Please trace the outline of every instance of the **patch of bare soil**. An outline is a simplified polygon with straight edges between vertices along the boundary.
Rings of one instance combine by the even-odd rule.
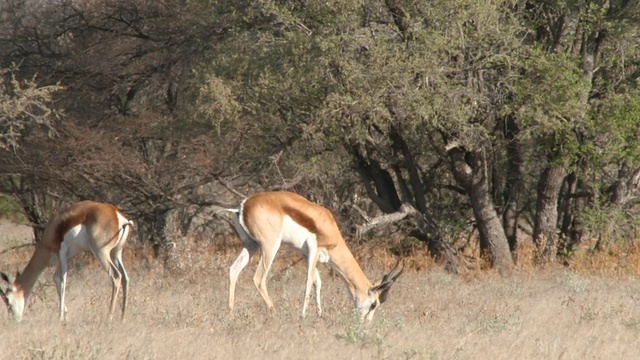
[[[235,255],[196,246],[179,250],[181,265],[171,271],[152,260],[131,257],[132,247],[124,250],[131,281],[130,298],[126,321],[105,321],[110,293],[110,283],[105,273],[95,263],[79,260],[72,262],[68,280],[67,302],[70,318],[63,325],[57,321],[57,296],[49,268],[41,277],[28,304],[23,322],[17,325],[5,314],[0,316],[0,354],[3,359],[156,359],[177,358],[200,359],[582,359],[631,359],[640,357],[640,283],[636,277],[588,276],[559,269],[542,272],[517,272],[508,278],[485,273],[470,279],[450,275],[436,268],[405,271],[370,324],[362,326],[353,318],[351,301],[341,280],[322,268],[324,317],[317,318],[313,299],[306,318],[299,318],[305,283],[305,271],[301,262],[281,261],[272,270],[268,285],[277,310],[268,312],[252,281],[257,262],[255,257],[241,275],[236,292],[236,311],[231,315],[227,309],[228,269]],[[374,261],[363,260],[364,271],[374,279],[379,279],[386,269]]]
[[[26,225],[16,224],[4,219],[0,219],[0,244],[3,250],[7,246],[17,245],[33,241],[33,232],[31,227]]]
[[[33,251],[32,245],[34,237],[33,232],[31,227],[24,225],[16,224],[4,219],[0,219],[0,271],[9,272],[13,274],[17,269],[22,269],[26,263],[23,261],[27,260]]]

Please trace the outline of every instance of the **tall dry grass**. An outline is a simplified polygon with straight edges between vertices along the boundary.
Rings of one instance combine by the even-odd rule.
[[[57,297],[49,268],[41,278],[28,305],[23,322],[16,325],[7,315],[0,316],[0,356],[4,359],[405,359],[632,359],[640,357],[640,281],[630,272],[590,272],[557,267],[543,270],[521,267],[510,277],[501,277],[486,271],[460,276],[449,275],[433,265],[408,270],[391,291],[388,301],[380,308],[371,324],[361,327],[353,317],[352,306],[342,281],[322,267],[324,318],[317,318],[313,302],[306,319],[299,316],[304,289],[304,267],[291,253],[284,252],[271,271],[269,289],[277,308],[273,314],[267,311],[251,280],[256,264],[255,258],[240,276],[236,296],[236,312],[232,316],[227,309],[227,269],[234,259],[235,252],[187,242],[176,250],[179,257],[167,267],[154,261],[144,249],[126,248],[125,261],[131,280],[130,302],[126,321],[105,321],[110,285],[105,273],[86,255],[72,261],[68,282],[69,319],[65,324],[57,321]],[[383,257],[377,249],[358,249],[365,272],[373,278],[380,278],[391,259]],[[0,257],[0,270],[12,270],[15,264],[27,262],[28,252]]]

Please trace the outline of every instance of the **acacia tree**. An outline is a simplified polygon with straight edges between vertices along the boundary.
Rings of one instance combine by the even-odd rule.
[[[235,95],[242,109],[234,123],[246,135],[262,139],[241,150],[276,154],[291,171],[311,157],[315,162],[329,154],[350,164],[360,177],[363,191],[382,213],[395,214],[407,204],[421,215],[416,236],[428,242],[433,253],[442,254],[439,237],[447,218],[466,223],[471,216],[478,230],[481,248],[496,268],[509,268],[511,261],[507,248],[516,249],[519,214],[529,211],[537,244],[545,257],[555,256],[558,226],[558,196],[561,186],[573,189],[567,199],[579,193],[565,175],[574,172],[588,144],[584,135],[594,129],[588,100],[593,92],[593,72],[604,42],[598,38],[604,27],[612,27],[611,23],[594,21],[599,16],[611,16],[597,4],[563,3],[556,8],[544,2],[478,4],[473,1],[437,2],[426,4],[390,0],[357,4],[303,4],[295,2],[266,2],[258,7],[237,7],[247,12],[249,21],[233,29],[241,36],[230,38],[208,69]],[[346,178],[344,172],[336,171],[335,184]],[[632,2],[621,2],[613,7],[629,9]]]
[[[39,86],[36,78],[21,80],[16,77],[17,67],[0,68],[0,110],[0,149],[7,150],[15,150],[20,147],[23,135],[32,131],[36,128],[42,128],[50,134],[55,132],[54,121],[60,115],[52,108],[52,97],[55,92],[62,89],[57,85]]]
[[[52,102],[52,98],[55,92],[61,90],[59,85],[39,86],[35,77],[27,80],[19,80],[16,75],[17,67],[0,69],[0,123],[0,153],[3,157],[0,161],[0,166],[3,170],[1,182],[1,188],[10,190],[5,191],[15,195],[22,205],[27,219],[33,224],[41,224],[47,220],[43,217],[56,203],[51,204],[47,197],[39,196],[28,189],[30,176],[20,171],[12,171],[5,167],[7,159],[11,157],[22,160],[16,155],[22,153],[25,138],[34,133],[41,133],[50,138],[56,131],[54,124],[60,114],[55,111]],[[34,226],[34,234],[37,240],[41,238],[43,227]]]
[[[1,3],[0,14],[4,20],[0,25],[0,60],[4,66],[19,62],[21,66],[15,73],[16,79],[36,79],[49,90],[58,83],[63,86],[53,99],[52,107],[65,115],[55,119],[55,133],[49,134],[39,129],[22,134],[23,147],[13,151],[4,151],[0,157],[1,191],[19,196],[27,213],[37,199],[48,199],[46,203],[66,203],[78,199],[92,199],[112,202],[136,220],[138,233],[161,247],[165,242],[164,219],[174,209],[212,201],[198,196],[194,190],[212,180],[217,165],[223,161],[226,147],[208,142],[202,128],[185,126],[183,105],[190,100],[185,90],[191,76],[190,65],[216,42],[211,40],[224,33],[224,18],[204,22],[196,5],[182,7],[182,2],[110,1],[97,3],[65,1],[39,4],[17,0]],[[35,226],[43,226],[47,218],[41,216],[31,219]],[[210,155],[218,146],[217,157]]]
[[[471,214],[480,232],[482,250],[496,268],[503,270],[510,268],[511,260],[507,241],[493,202],[490,174],[485,171],[493,156],[491,134],[495,126],[495,104],[483,98],[499,96],[501,90],[492,83],[499,78],[507,78],[501,61],[486,55],[515,46],[515,37],[505,44],[489,25],[478,30],[468,22],[469,16],[501,18],[501,8],[496,7],[487,15],[474,3],[438,4],[441,14],[421,5],[413,7],[393,1],[370,3],[363,7],[357,4],[281,4],[269,3],[255,12],[252,25],[236,30],[243,35],[232,39],[210,67],[237,95],[246,110],[237,121],[246,128],[257,129],[263,146],[271,140],[279,142],[292,164],[326,155],[339,156],[359,174],[364,192],[383,213],[419,214],[413,235],[427,243],[434,254],[454,263],[453,251],[442,239],[443,222],[462,228]],[[452,22],[460,25],[472,39],[459,42],[447,31]],[[422,19],[418,24],[409,26],[409,18]],[[488,38],[476,48],[473,40]],[[465,12],[456,15],[460,5],[464,5]],[[514,18],[506,26],[517,26]],[[225,56],[235,51],[235,57]]]
[[[600,102],[598,98],[615,98],[628,91],[627,74],[610,72],[631,54],[610,45],[638,38],[638,4],[630,1],[586,1],[566,2],[528,1],[526,7],[532,30],[530,41],[541,46],[536,60],[532,60],[536,77],[529,77],[537,83],[526,83],[538,90],[533,98],[528,94],[526,101],[543,110],[536,110],[535,114],[529,113],[527,117],[545,128],[536,141],[545,149],[544,153],[547,163],[538,182],[536,212],[533,236],[544,261],[555,259],[558,246],[558,235],[562,233],[564,240],[560,246],[561,250],[571,249],[579,240],[584,230],[584,221],[580,214],[587,203],[593,203],[595,187],[585,177],[585,170],[594,164],[585,165],[594,146],[606,151],[613,150],[601,148],[596,139],[590,135],[602,129],[603,108],[593,111]],[[619,134],[623,143],[627,143],[628,129],[623,123],[614,121],[606,128],[613,134]],[[622,183],[632,181],[636,171],[623,171],[618,174],[626,178]],[[605,53],[614,60],[605,65],[602,60]],[[612,74],[619,86],[608,86]],[[631,116],[627,121],[637,122],[637,116]],[[610,115],[615,118],[618,111],[614,110]],[[558,205],[564,214],[558,216]]]
[[[530,217],[541,254],[554,255],[558,231],[579,238],[581,231],[592,229],[597,214],[585,211],[585,203],[614,215],[612,203],[629,213],[640,175],[634,154],[637,125],[637,49],[626,45],[637,31],[629,11],[638,8],[633,2],[523,2],[501,1],[482,4],[469,0],[419,2],[392,0],[366,2],[217,1],[146,1],[66,2],[36,5],[20,0],[2,3],[0,48],[4,67],[20,59],[19,80],[37,77],[42,85],[63,84],[53,102],[66,116],[57,120],[53,141],[41,127],[21,135],[26,146],[0,157],[2,174],[21,176],[10,190],[62,199],[91,198],[112,201],[137,218],[143,233],[152,235],[161,248],[167,215],[177,208],[215,204],[212,188],[220,179],[227,189],[245,186],[235,194],[265,189],[293,189],[333,209],[346,232],[362,236],[400,233],[420,240],[451,269],[458,269],[459,234],[477,234],[480,252],[499,271],[510,269],[522,220]]]

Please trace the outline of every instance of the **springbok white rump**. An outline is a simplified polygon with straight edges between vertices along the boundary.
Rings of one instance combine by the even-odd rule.
[[[287,192],[264,192],[250,196],[243,201],[238,209],[225,209],[220,211],[229,211],[238,214],[234,218],[235,228],[242,241],[242,250],[229,270],[230,279],[229,290],[229,308],[233,312],[235,296],[235,287],[239,274],[248,263],[250,258],[260,248],[261,256],[253,281],[259,292],[269,308],[273,308],[273,303],[268,294],[266,286],[267,273],[282,242],[299,250],[306,259],[307,267],[307,280],[302,314],[304,318],[310,298],[312,279],[315,286],[318,315],[322,315],[320,294],[321,280],[316,266],[317,262],[326,263],[336,271],[345,281],[361,321],[371,321],[377,307],[386,300],[390,288],[402,273],[403,269],[398,270],[399,261],[388,274],[384,275],[382,281],[374,286],[368,279],[347,246],[330,211],[323,207],[313,203],[298,194]]]
[[[120,287],[123,289],[122,318],[124,318],[126,308],[128,291],[128,277],[122,262],[122,250],[127,240],[132,224],[114,205],[90,201],[81,201],[73,205],[50,220],[45,229],[42,240],[37,244],[33,255],[22,273],[18,273],[13,281],[4,272],[1,277],[9,285],[4,289],[0,289],[0,294],[14,319],[21,321],[25,308],[25,304],[39,276],[51,262],[57,266],[53,277],[59,297],[59,312],[60,320],[66,320],[65,292],[68,264],[69,259],[81,251],[90,251],[105,269],[112,282],[112,292],[108,318],[112,317]]]

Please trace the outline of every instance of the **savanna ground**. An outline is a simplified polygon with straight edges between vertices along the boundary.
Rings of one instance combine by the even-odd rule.
[[[0,316],[0,356],[4,359],[398,359],[632,359],[640,357],[640,285],[637,260],[629,259],[623,264],[590,258],[574,268],[528,269],[521,266],[510,277],[501,277],[488,271],[477,271],[461,276],[449,275],[420,255],[408,260],[411,266],[392,289],[388,301],[378,310],[372,324],[359,326],[351,311],[352,305],[342,281],[322,267],[324,318],[317,318],[313,299],[307,318],[299,317],[304,289],[304,267],[293,255],[282,254],[270,274],[269,291],[277,307],[275,313],[268,313],[251,280],[257,261],[256,256],[240,276],[236,294],[236,312],[231,316],[227,309],[227,270],[238,248],[206,247],[190,243],[178,249],[178,261],[168,267],[151,258],[146,250],[130,246],[125,249],[125,262],[131,279],[130,298],[126,321],[105,321],[110,288],[106,274],[87,256],[80,256],[71,262],[67,288],[68,322],[57,321],[57,298],[50,268],[41,277],[28,304],[23,322],[16,325],[5,313]],[[365,273],[377,280],[394,260],[370,248],[358,251]],[[0,250],[30,241],[29,230],[5,224],[0,225]],[[0,255],[0,270],[13,272],[25,265],[33,248],[23,248]],[[616,254],[615,260],[624,258],[624,254]]]

